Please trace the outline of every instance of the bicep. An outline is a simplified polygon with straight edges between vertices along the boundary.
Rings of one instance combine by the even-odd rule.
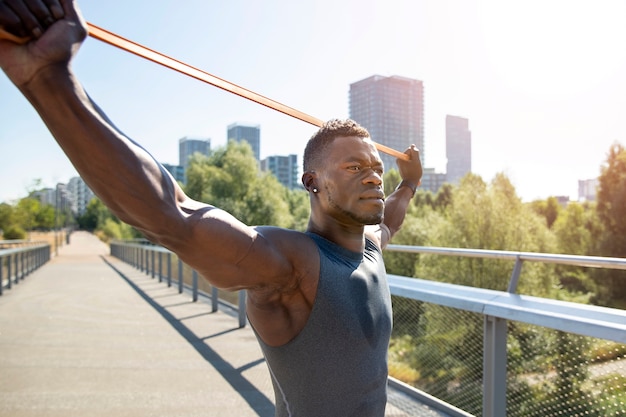
[[[284,253],[279,250],[271,239],[266,238],[254,228],[246,225],[225,211],[211,206],[203,205],[187,214],[185,221],[186,231],[172,241],[172,249],[183,261],[196,270],[213,285],[229,290],[246,289],[269,285],[280,285],[281,279],[289,274],[290,263]]]

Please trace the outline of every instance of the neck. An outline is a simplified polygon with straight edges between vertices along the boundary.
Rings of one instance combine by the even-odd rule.
[[[333,227],[321,227],[312,220],[310,220],[307,228],[307,232],[315,233],[336,244],[344,248],[353,252],[363,252],[365,247],[364,230],[364,226],[353,227],[347,227],[336,223]]]

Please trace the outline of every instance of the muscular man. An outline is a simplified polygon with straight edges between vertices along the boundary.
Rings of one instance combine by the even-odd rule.
[[[87,33],[75,3],[69,0],[0,0],[0,25],[11,34],[32,39],[23,45],[5,40],[0,42],[0,65],[9,78],[30,101],[87,184],[119,218],[143,232],[149,239],[170,249],[216,287],[232,290],[246,289],[248,317],[266,357],[274,385],[277,416],[316,417],[383,416],[386,402],[387,350],[391,329],[391,306],[381,251],[400,226],[423,171],[414,145],[405,151],[411,160],[397,160],[403,182],[386,200],[382,188],[383,163],[366,130],[349,120],[328,122],[310,139],[305,150],[302,183],[310,195],[311,215],[306,233],[266,226],[258,227],[247,226],[219,208],[189,198],[147,151],[117,130],[86,93],[71,70],[70,62]]]

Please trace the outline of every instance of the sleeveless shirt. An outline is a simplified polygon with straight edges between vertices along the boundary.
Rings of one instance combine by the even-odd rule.
[[[381,250],[367,238],[364,253],[352,252],[312,233],[307,233],[318,246],[320,258],[320,274],[316,297],[307,323],[299,334],[285,345],[274,347],[265,344],[257,334],[258,339],[270,371],[275,395],[277,417],[384,417],[387,395],[387,354],[392,325],[391,300]]]

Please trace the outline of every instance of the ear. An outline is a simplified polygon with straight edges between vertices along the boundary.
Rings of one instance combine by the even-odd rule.
[[[316,186],[317,175],[316,175],[315,171],[306,171],[302,176],[302,183],[304,187],[307,191],[312,191]]]

